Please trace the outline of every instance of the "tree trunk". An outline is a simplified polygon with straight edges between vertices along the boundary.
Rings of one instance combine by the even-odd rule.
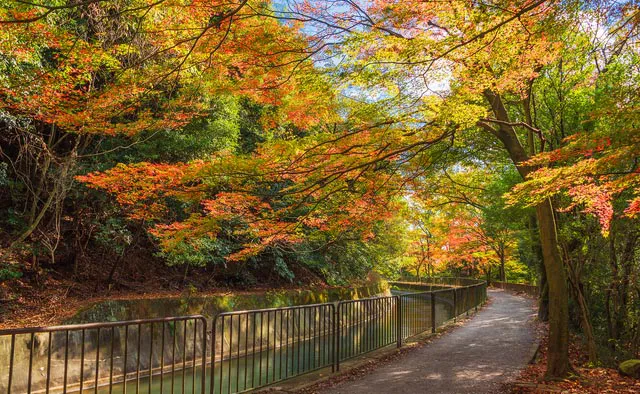
[[[549,346],[547,358],[547,370],[544,378],[551,380],[564,379],[572,370],[569,360],[568,351],[569,338],[568,333],[569,316],[568,303],[568,291],[565,271],[558,246],[555,221],[551,200],[547,200],[535,207],[539,226],[542,251],[549,290]]]
[[[598,361],[597,348],[594,335],[588,308],[583,292],[579,285],[577,285],[576,292],[576,298],[580,307],[581,312],[582,324],[583,331],[585,335],[587,342],[587,348],[588,352],[589,362],[595,365]]]
[[[615,223],[611,227],[609,238],[609,262],[612,274],[611,275],[611,282],[607,291],[606,305],[607,319],[608,325],[609,343],[613,351],[619,338],[618,331],[619,326],[618,321],[618,305],[620,290],[620,278],[617,255],[616,244],[617,227]]]
[[[504,253],[501,253],[500,256],[500,281],[505,282],[506,282],[505,262],[505,258]]]
[[[573,298],[577,301],[580,313],[580,324],[587,343],[587,350],[590,363],[594,364],[598,362],[597,348],[587,302],[584,293],[583,286],[581,280],[581,269],[584,264],[580,259],[576,259],[572,260],[570,257],[572,253],[572,247],[565,247],[564,250],[568,271],[568,277],[573,289]]]
[[[541,321],[546,322],[549,320],[549,288],[546,276],[546,271],[544,265],[544,263],[541,259],[540,263],[540,267],[541,271],[540,275],[539,302],[538,317]]]
[[[56,196],[55,192],[51,192],[48,197],[40,211],[37,215],[32,221],[25,231],[12,242],[9,249],[13,249],[19,244],[26,240],[36,229],[48,211],[52,204]]]
[[[106,284],[108,288],[112,283],[117,269],[120,263],[123,259],[123,255],[119,255],[116,259],[113,264],[106,280]],[[97,283],[96,285],[96,292],[97,290]]]
[[[532,252],[537,256],[539,265],[537,270],[538,272],[539,299],[538,306],[538,318],[544,322],[548,321],[548,313],[549,292],[545,269],[544,265],[544,261],[540,244],[538,224],[537,223],[536,214],[529,215],[529,224],[530,236],[532,243]]]
[[[605,312],[607,323],[608,339],[610,340],[607,341],[609,349],[612,351],[616,351],[616,340],[615,342],[616,334],[615,329],[614,320],[611,307],[612,297],[612,291],[611,287],[605,290],[606,297],[605,300]]]
[[[568,344],[569,340],[568,329],[569,318],[568,313],[568,289],[565,271],[559,249],[555,219],[552,205],[550,199],[536,205],[536,215],[538,222],[542,252],[549,289],[549,347],[547,361],[546,379],[555,380],[565,378],[572,370],[569,360],[568,351]],[[487,88],[483,94],[490,105],[495,118],[495,124],[490,120],[480,120],[477,125],[488,131],[501,141],[510,158],[523,178],[527,177],[536,168],[524,164],[530,157],[520,142],[508,112],[500,96]]]

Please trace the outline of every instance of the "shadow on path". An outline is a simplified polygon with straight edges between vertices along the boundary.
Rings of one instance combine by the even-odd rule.
[[[531,300],[516,296],[500,290],[489,290],[489,296],[493,301],[465,324],[425,346],[399,358],[392,364],[385,365],[354,381],[346,381],[324,392],[334,394],[409,393],[495,393],[504,382],[514,379],[529,360],[534,342],[533,330],[529,322],[535,315]]]

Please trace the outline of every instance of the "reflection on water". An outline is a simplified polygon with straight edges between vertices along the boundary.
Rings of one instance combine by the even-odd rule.
[[[331,366],[332,362],[332,347],[331,339],[327,336],[318,336],[299,343],[268,351],[245,354],[220,362],[216,362],[212,377],[211,364],[207,365],[205,384],[205,393],[210,393],[212,381],[215,393],[233,393],[240,392],[265,385],[320,368]],[[138,380],[134,378],[128,381],[125,388],[121,382],[109,387],[105,386],[98,389],[98,394],[127,393],[147,393],[151,394],[170,393],[202,393],[202,367],[188,368],[181,370],[169,371],[162,374],[157,373],[150,379],[146,376],[141,376]],[[95,392],[94,388],[82,391],[89,393]]]

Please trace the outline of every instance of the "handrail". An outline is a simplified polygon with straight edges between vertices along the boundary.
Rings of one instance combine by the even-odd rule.
[[[120,327],[130,325],[178,321],[199,319],[200,320],[207,320],[203,315],[192,315],[188,316],[169,317],[146,319],[139,319],[111,322],[86,323],[52,326],[31,327],[7,329],[0,329],[0,336],[6,335],[51,332],[70,331],[75,330]]]
[[[13,392],[30,394],[81,392],[91,390],[97,394],[100,388],[107,387],[111,393],[116,386],[125,394],[128,386],[133,385],[138,393],[141,382],[151,388],[154,379],[159,379],[161,388],[170,379],[172,388],[177,376],[180,380],[183,393],[189,385],[190,392],[196,393],[200,380],[195,379],[197,374],[206,375],[207,319],[201,315],[183,316],[96,323],[74,324],[60,326],[7,329],[0,331],[0,349],[7,349],[0,354],[0,391],[9,394]],[[16,360],[16,354],[23,355],[23,360]],[[204,386],[200,385],[200,393],[204,394]],[[190,370],[188,379],[186,370]]]

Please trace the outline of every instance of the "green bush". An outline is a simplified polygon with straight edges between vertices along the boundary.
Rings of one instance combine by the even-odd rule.
[[[22,277],[22,272],[10,265],[6,264],[1,264],[0,267],[0,283]]]

